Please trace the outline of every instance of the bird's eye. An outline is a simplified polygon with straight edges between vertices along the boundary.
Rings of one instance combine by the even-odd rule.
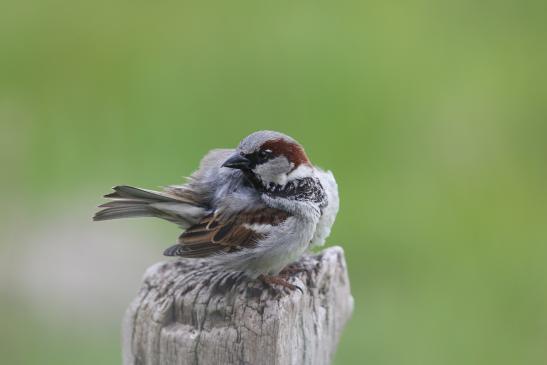
[[[265,161],[269,159],[272,155],[272,151],[268,149],[264,150],[260,150],[258,154],[259,158],[261,161]]]

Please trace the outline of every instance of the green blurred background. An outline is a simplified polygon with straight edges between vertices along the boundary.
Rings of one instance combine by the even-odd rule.
[[[340,187],[341,210],[328,244],[344,246],[356,305],[337,352],[336,364],[547,364],[547,50],[546,1],[310,1],[248,2],[8,0],[0,13],[0,159],[2,167],[0,225],[0,363],[5,364],[115,364],[120,362],[120,323],[124,309],[134,296],[144,269],[163,258],[160,252],[175,240],[177,227],[145,219],[92,224],[91,216],[110,186],[123,183],[152,188],[181,181],[196,168],[199,158],[212,147],[234,147],[242,137],[258,129],[284,131],[304,144],[313,162],[334,171]]]

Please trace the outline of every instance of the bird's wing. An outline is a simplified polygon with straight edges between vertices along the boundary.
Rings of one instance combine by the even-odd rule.
[[[198,223],[187,229],[179,238],[179,243],[167,249],[164,253],[167,256],[200,257],[207,257],[213,255],[233,252],[254,247],[258,241],[264,238],[273,227],[282,224],[290,215],[285,211],[263,206],[262,207],[237,211],[231,211],[225,212],[218,210],[206,216]]]
[[[187,182],[182,185],[172,185],[165,187],[165,191],[173,195],[183,199],[190,200],[196,205],[210,207],[214,207],[214,199],[222,189],[241,180],[232,176],[238,172],[231,169],[221,167],[224,162],[233,154],[234,149],[215,149],[208,152],[201,161],[199,169],[194,172],[191,176],[187,177]]]

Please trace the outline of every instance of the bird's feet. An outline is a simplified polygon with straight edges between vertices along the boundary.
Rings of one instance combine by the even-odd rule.
[[[297,263],[293,263],[288,265],[279,273],[279,276],[286,278],[298,273],[306,271],[306,269]]]
[[[295,285],[291,284],[284,278],[280,276],[276,276],[266,275],[263,274],[258,277],[265,283],[271,286],[274,285],[279,285],[290,290],[294,290],[297,289],[302,293],[303,293],[302,289],[299,287]]]

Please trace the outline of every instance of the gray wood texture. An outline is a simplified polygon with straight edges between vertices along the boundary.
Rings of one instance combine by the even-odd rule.
[[[155,264],[146,271],[142,287],[137,297],[127,310],[123,327],[123,359],[125,365],[142,364],[190,364],[194,365],[239,364],[265,365],[310,364],[318,365],[331,363],[343,328],[350,317],[353,307],[353,302],[343,250],[339,247],[330,247],[317,254],[304,256],[296,266],[300,271],[291,275],[289,281],[303,290],[292,291],[282,288],[265,286],[261,281],[235,277],[213,271],[205,260],[185,259]]]

